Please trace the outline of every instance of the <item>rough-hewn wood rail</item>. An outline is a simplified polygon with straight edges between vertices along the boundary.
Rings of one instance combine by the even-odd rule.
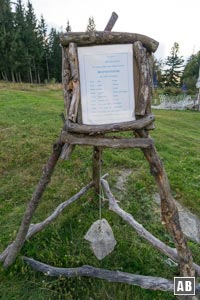
[[[78,46],[87,46],[107,44],[132,44],[137,41],[141,41],[143,45],[147,50],[151,52],[155,52],[157,50],[159,43],[155,40],[147,36],[141,34],[135,33],[119,32],[96,31],[92,32],[71,32],[65,33],[60,35],[60,39],[62,46],[68,46],[71,42],[75,42]]]
[[[99,125],[89,125],[74,123],[68,120],[66,121],[65,126],[65,130],[71,133],[76,133],[92,135],[96,135],[103,134],[111,132],[115,132],[128,131],[142,129],[152,124],[155,119],[155,118],[151,113],[150,115],[134,121],[125,122],[109,124]]]
[[[119,148],[123,149],[130,148],[148,148],[152,147],[153,143],[152,139],[150,138],[127,138],[107,137],[90,137],[85,135],[80,137],[80,135],[70,134],[66,133],[68,132],[63,131],[61,135],[61,139],[63,143],[68,143],[72,145],[85,145],[98,147],[113,148]]]
[[[127,283],[127,284],[139,286],[145,289],[158,290],[172,292],[174,291],[174,285],[173,281],[160,277],[146,276],[124,272],[107,270],[108,269],[97,268],[89,265],[85,265],[80,267],[72,268],[68,268],[54,267],[50,265],[45,264],[31,258],[27,257],[23,257],[23,260],[29,264],[32,268],[38,271],[43,272],[46,276],[57,277],[91,277],[106,280],[109,282]],[[195,289],[196,295],[200,294],[200,285],[198,284]],[[186,299],[185,297],[181,299]]]

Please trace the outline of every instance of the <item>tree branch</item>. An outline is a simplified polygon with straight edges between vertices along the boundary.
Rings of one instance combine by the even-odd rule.
[[[97,125],[89,125],[74,123],[67,120],[65,123],[64,129],[69,132],[72,133],[76,133],[92,135],[103,134],[111,132],[117,132],[135,130],[142,129],[152,124],[155,119],[153,115],[151,114],[149,115],[144,117],[140,119],[133,121],[117,123],[113,124]]]
[[[49,276],[56,277],[60,276],[69,277],[76,277],[80,276],[87,277],[92,277],[106,280],[110,282],[114,282],[127,283],[131,285],[136,285],[141,287],[145,289],[157,290],[168,291],[172,292],[174,287],[173,282],[167,279],[158,277],[146,276],[132,274],[119,271],[112,271],[104,269],[96,268],[91,266],[85,265],[81,267],[73,268],[61,268],[55,267],[48,265],[27,257],[23,257],[23,260],[27,262],[32,268],[36,270],[44,273]]]
[[[139,235],[145,239],[157,249],[173,260],[177,262],[179,262],[178,255],[176,249],[170,247],[158,239],[148,231],[140,224],[134,219],[132,215],[126,212],[119,207],[115,198],[110,190],[107,180],[101,179],[101,182],[104,189],[109,202],[109,209],[116,213],[125,221],[132,227],[135,229],[138,234]],[[200,275],[200,266],[196,264],[193,263],[193,267],[198,274]]]

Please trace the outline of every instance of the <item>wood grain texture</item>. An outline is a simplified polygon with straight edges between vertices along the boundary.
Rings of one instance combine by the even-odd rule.
[[[141,287],[145,289],[157,290],[168,291],[173,291],[173,281],[164,278],[148,276],[145,276],[134,274],[118,271],[114,271],[103,269],[98,268],[91,266],[85,265],[81,267],[73,268],[63,268],[55,267],[48,265],[27,257],[23,257],[23,260],[27,263],[34,269],[41,272],[48,276],[55,277],[63,276],[64,277],[92,277],[106,280],[109,282],[117,282],[126,283],[132,285],[136,285]]]
[[[146,149],[142,149],[143,152],[146,158],[149,163],[151,172],[154,177],[157,184],[158,190],[161,200],[161,209],[162,219],[163,223],[168,231],[171,235],[174,241],[175,247],[176,247],[179,259],[180,272],[181,276],[191,276],[191,277],[195,276],[195,271],[193,267],[193,260],[191,252],[187,244],[187,242],[180,225],[178,210],[176,206],[172,195],[170,186],[168,178],[165,170],[156,150],[154,144],[152,148]],[[135,136],[138,137],[145,138],[149,137],[148,131],[143,130],[135,132]]]
[[[133,44],[134,55],[136,59],[137,64],[137,68],[139,72],[139,76],[136,80],[137,91],[136,92],[135,114],[138,116],[144,116],[146,113],[147,115],[151,113],[151,109],[152,87],[152,78],[151,76],[152,72],[151,67],[149,63],[150,62],[149,55],[147,52],[146,48],[144,48],[141,42],[139,41],[138,41]]]
[[[116,213],[133,228],[135,229],[138,234],[139,235],[146,240],[154,247],[164,254],[169,257],[173,260],[177,262],[179,262],[179,257],[177,253],[177,249],[176,248],[172,248],[167,245],[163,242],[161,241],[153,235],[147,230],[141,224],[137,222],[131,214],[126,212],[118,205],[118,201],[115,198],[110,189],[108,182],[103,178],[102,177],[101,182],[101,183],[104,189],[107,198],[109,202],[109,209]],[[199,276],[200,274],[200,266],[198,265],[193,263],[193,267],[197,273]]]
[[[71,32],[65,33],[60,35],[60,40],[62,45],[64,46],[68,46],[70,42],[74,42],[79,46],[90,46],[97,45],[118,44],[127,44],[127,43],[131,44],[137,41],[141,41],[144,47],[146,47],[148,51],[153,52],[157,50],[159,43],[155,40],[147,36],[141,34],[133,33],[121,32],[96,31],[92,32]]]
[[[69,48],[63,47],[62,50],[62,80],[63,88],[64,100],[65,112],[65,116],[66,118],[68,114],[71,101],[71,91],[68,89],[69,83],[71,79],[71,72],[69,63],[69,59],[68,54],[69,56],[68,49]]]
[[[91,136],[94,135],[98,135],[107,133],[111,132],[115,132],[128,131],[146,128],[148,126],[153,123],[154,119],[155,120],[154,116],[151,114],[149,115],[144,117],[138,120],[126,122],[116,123],[112,124],[98,125],[87,125],[74,123],[67,120],[65,124],[65,130],[71,133],[76,133],[87,134]]]
[[[66,119],[73,121],[71,122],[76,122],[77,120],[81,121],[80,98],[80,88],[79,71],[78,62],[77,47],[75,43],[70,43],[68,47],[63,47],[62,54],[63,52],[63,72],[63,77],[64,100],[66,113]],[[69,144],[65,144],[62,150],[60,157],[63,160],[69,160],[75,148],[75,146]]]
[[[77,118],[78,108],[80,100],[80,84],[79,71],[78,60],[77,47],[76,43],[70,43],[69,46],[69,61],[71,73],[71,84],[72,96],[68,114],[68,119],[74,122],[76,122]]]
[[[152,146],[152,140],[147,138],[141,139],[143,138],[126,138],[106,137],[90,137],[86,135],[81,135],[70,134],[65,131],[63,131],[61,135],[61,140],[66,143],[66,142],[71,144],[78,145],[84,145],[100,147],[111,148],[119,148],[123,149],[130,148],[148,148]]]

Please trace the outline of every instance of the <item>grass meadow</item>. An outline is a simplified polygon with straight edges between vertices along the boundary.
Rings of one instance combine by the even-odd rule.
[[[15,263],[9,269],[5,270],[0,265],[0,300],[98,300],[102,299],[115,300],[157,300],[174,299],[173,294],[156,291],[144,290],[138,287],[125,284],[111,283],[102,280],[89,278],[51,278],[45,275],[34,271],[22,261],[21,256],[25,255],[54,266],[65,267],[77,267],[86,264],[107,269],[146,275],[158,276],[171,279],[178,274],[178,268],[166,265],[166,258],[136,234],[132,228],[116,215],[108,209],[107,201],[102,203],[102,217],[107,219],[113,230],[117,243],[113,252],[101,261],[97,261],[84,237],[91,224],[99,218],[99,201],[93,190],[89,192],[66,209],[52,224],[25,243]],[[0,229],[0,253],[15,237],[18,229],[26,206],[40,177],[43,167],[51,153],[52,145],[57,138],[62,127],[62,120],[60,116],[64,109],[62,89],[59,85],[40,86],[0,83]],[[174,111],[154,110],[156,129],[151,134],[168,175],[174,197],[194,213],[200,217],[200,113],[195,111]],[[105,149],[103,157],[103,174],[109,172],[108,181],[116,198],[120,197],[120,206],[125,210],[133,215],[137,221],[141,223],[157,237],[172,247],[173,241],[160,222],[160,211],[153,198],[157,190],[154,180],[150,173],[148,164],[140,150],[115,150]],[[45,193],[33,219],[33,223],[40,222],[50,214],[55,207],[72,196],[91,180],[92,170],[91,160],[92,156],[92,147],[76,147],[70,161],[59,161],[54,173],[50,184]],[[120,192],[116,188],[116,183],[120,173],[126,169],[132,169],[125,186],[125,190]],[[195,262],[200,263],[199,246],[193,242],[189,241]],[[127,137],[132,133],[124,133]]]

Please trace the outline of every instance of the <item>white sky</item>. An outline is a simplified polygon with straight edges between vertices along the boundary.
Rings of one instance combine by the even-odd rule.
[[[139,0],[134,1],[122,0],[47,0],[29,0],[32,4],[38,19],[43,14],[45,20],[48,25],[57,29],[65,31],[68,19],[73,31],[86,31],[89,16],[93,16],[96,24],[96,30],[103,30],[113,10],[117,13],[119,17],[112,31],[139,33],[146,35],[158,41],[160,45],[155,54],[157,58],[166,58],[169,54],[174,42],[178,42],[180,47],[179,54],[186,58],[200,50],[200,0]],[[26,6],[27,0],[22,0]]]

